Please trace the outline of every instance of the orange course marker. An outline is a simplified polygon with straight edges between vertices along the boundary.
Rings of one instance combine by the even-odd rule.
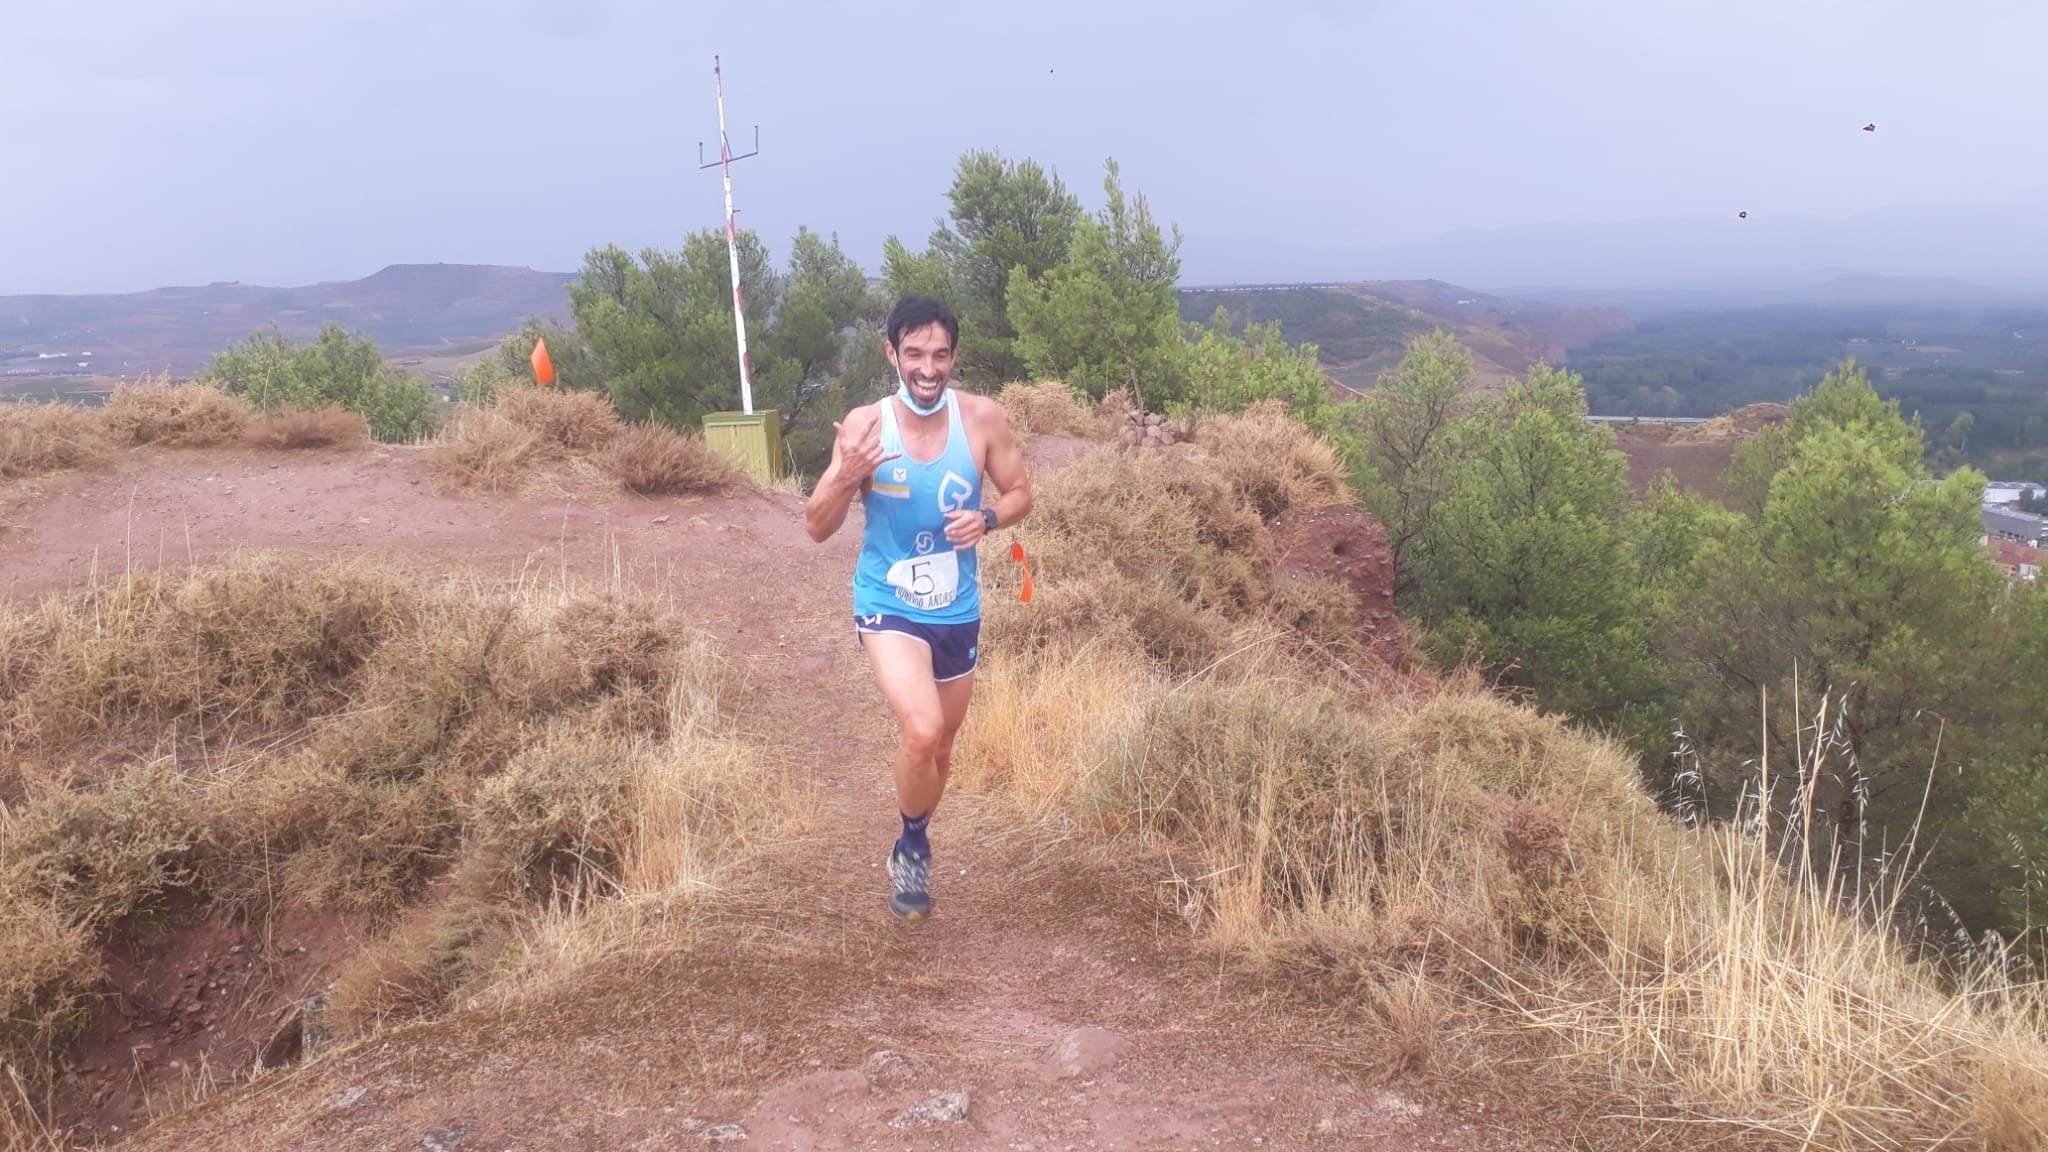
[[[557,378],[543,338],[537,340],[530,358],[536,381],[539,385],[552,385]]]
[[[1012,559],[1018,562],[1023,568],[1023,583],[1020,595],[1020,601],[1027,603],[1031,602],[1033,595],[1033,585],[1031,572],[1026,559],[1025,551],[1021,543],[1013,542],[1010,551]]]

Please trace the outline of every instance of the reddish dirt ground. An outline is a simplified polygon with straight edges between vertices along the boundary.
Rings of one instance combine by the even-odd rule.
[[[887,766],[894,732],[848,630],[848,588],[858,525],[821,547],[806,537],[798,498],[762,493],[684,499],[464,498],[437,492],[423,449],[377,448],[337,453],[128,454],[111,468],[1,487],[0,595],[21,599],[74,587],[126,567],[180,566],[251,546],[322,559],[344,554],[499,578],[621,582],[661,592],[718,637],[752,679],[754,715],[820,798],[820,817],[761,899],[754,934],[778,959],[737,940],[650,965],[626,965],[572,994],[506,1009],[469,1008],[240,1083],[279,1011],[318,985],[348,936],[337,926],[279,924],[266,948],[237,926],[210,923],[117,967],[114,986],[136,1013],[100,1012],[74,1088],[101,1101],[90,1137],[147,1149],[656,1149],[708,1143],[721,1123],[745,1126],[745,1147],[796,1149],[1486,1149],[1574,1147],[1570,1118],[1422,1080],[1400,1081],[1361,1030],[1259,988],[1190,946],[1184,926],[1157,915],[1149,874],[1125,887],[1014,830],[997,804],[962,793],[935,824],[937,917],[915,926],[888,917],[881,857],[896,828]],[[1300,540],[1329,544],[1324,566],[1374,596],[1383,577],[1335,549],[1362,530],[1327,517],[1302,526]],[[888,1125],[906,1107],[947,1090],[970,1095],[967,1119],[920,1130]],[[201,1054],[219,1092],[165,1117],[163,1110]],[[148,1086],[158,1118],[135,1137],[136,1115],[111,1128]],[[116,1066],[113,1054],[147,1042],[150,1071]],[[232,1041],[165,1040],[175,1019],[180,1039],[211,1024]],[[1030,454],[1040,464],[1073,450],[1039,441]],[[1054,1047],[1081,1028],[1106,1029],[1076,1037],[1057,1068]]]
[[[1723,477],[1738,444],[1765,428],[1782,423],[1789,413],[1784,405],[1767,403],[1747,406],[1698,425],[1674,425],[1650,423],[1616,426],[1616,447],[1628,457],[1628,482],[1639,495],[1648,492],[1668,470],[1682,487],[1723,504],[1728,499]]]
[[[1268,528],[1279,574],[1336,581],[1349,589],[1368,647],[1383,664],[1403,669],[1408,661],[1408,649],[1394,607],[1394,566],[1386,529],[1369,515],[1352,506],[1334,506],[1283,515]]]

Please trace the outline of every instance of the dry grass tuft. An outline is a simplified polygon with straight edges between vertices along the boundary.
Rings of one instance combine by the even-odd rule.
[[[1097,451],[1039,483],[1038,509],[1020,532],[1040,581],[1036,599],[1028,608],[1014,602],[1016,571],[1008,564],[985,565],[983,579],[992,587],[987,625],[993,648],[1034,649],[1106,632],[1131,637],[1170,671],[1192,672],[1245,640],[1244,632],[1301,627],[1322,642],[1343,643],[1351,623],[1348,592],[1303,581],[1275,582],[1263,518],[1296,507],[1316,507],[1342,498],[1341,470],[1278,473],[1277,478],[1255,479],[1248,454],[1252,443],[1313,461],[1328,450],[1299,428],[1271,430],[1263,416],[1219,420],[1221,445],[1134,452]]]
[[[517,910],[511,906],[462,896],[421,909],[385,938],[372,945],[339,972],[328,1000],[325,1022],[339,1035],[362,1035],[383,1027],[432,1016],[448,1003],[487,984],[507,960],[516,939]]]
[[[100,411],[100,424],[107,439],[116,445],[137,446],[155,445],[178,448],[209,448],[235,443],[244,438],[256,416],[247,401],[205,384],[191,383],[172,386],[166,378],[118,388]]]
[[[603,447],[625,430],[625,426],[607,397],[599,393],[565,390],[549,387],[516,387],[500,390],[493,405],[495,411],[513,423],[534,433],[544,443],[571,451],[587,451]]]
[[[564,973],[585,917],[620,899],[650,898],[681,911],[741,875],[802,809],[775,761],[733,728],[734,675],[706,638],[662,605],[611,595],[414,581],[363,564],[302,568],[259,558],[200,569],[179,579],[136,574],[117,585],[0,610],[0,770],[0,994],[0,1049],[34,1067],[88,1011],[100,949],[165,898],[262,918],[281,908],[342,909],[395,932],[341,975],[338,1012],[357,1028],[417,1016],[523,969],[521,937],[550,934],[549,972]],[[155,748],[139,758],[107,749]]]
[[[1202,450],[1229,486],[1267,522],[1289,510],[1301,510],[1347,502],[1347,473],[1333,447],[1288,418],[1284,403],[1267,400],[1251,407],[1241,416],[1203,418],[1196,435]]]
[[[745,475],[736,463],[709,446],[700,436],[686,434],[658,424],[637,424],[615,438],[600,456],[601,465],[628,490],[645,495],[672,495],[719,491],[745,483]]]
[[[98,462],[105,456],[106,446],[96,410],[69,404],[0,403],[0,480],[86,466]]]
[[[237,722],[277,723],[334,705],[346,690],[346,678],[367,659],[410,599],[398,579],[374,567],[346,564],[310,569],[258,559],[199,570],[179,580],[145,573],[36,608],[12,610],[0,630],[0,729],[16,747],[37,742],[52,744],[137,725],[151,733],[179,725]]]
[[[1006,411],[1010,426],[1021,433],[1065,436],[1078,438],[1101,439],[1123,420],[1120,412],[1106,422],[1098,411],[1089,407],[1065,384],[1057,381],[1044,381],[1037,383],[1012,382],[1003,386],[996,398]]]
[[[361,415],[336,406],[328,406],[316,409],[282,408],[261,417],[249,430],[246,440],[252,447],[286,450],[339,447],[352,448],[366,443],[370,437],[367,422]]]
[[[645,495],[670,495],[720,491],[746,483],[742,469],[696,436],[653,423],[628,425],[621,421],[607,398],[598,394],[525,387],[501,391],[490,408],[467,408],[442,432],[435,449],[435,467],[451,487],[494,494],[515,491],[543,464],[566,462],[601,471],[627,490]]]
[[[433,456],[435,470],[452,488],[496,494],[513,491],[525,477],[529,466],[541,452],[541,436],[490,408],[462,410],[437,437]]]

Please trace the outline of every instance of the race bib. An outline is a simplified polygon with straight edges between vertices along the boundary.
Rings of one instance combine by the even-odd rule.
[[[957,598],[961,574],[956,551],[948,549],[929,554],[910,557],[896,562],[888,569],[887,580],[899,599],[909,605],[928,612],[949,606]]]

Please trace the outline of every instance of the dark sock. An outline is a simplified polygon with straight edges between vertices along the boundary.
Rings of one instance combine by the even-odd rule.
[[[897,845],[899,850],[907,855],[929,858],[930,848],[926,832],[930,813],[914,818],[906,814],[902,816],[903,830]]]

